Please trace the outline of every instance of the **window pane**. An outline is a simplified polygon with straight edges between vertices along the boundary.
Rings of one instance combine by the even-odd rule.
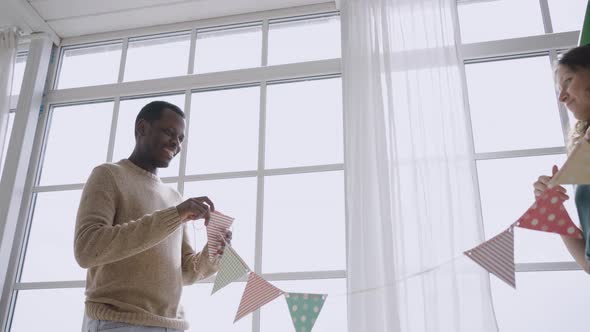
[[[475,145],[476,152],[484,152],[538,148],[563,146],[564,142],[559,115],[553,81],[553,75],[548,57],[534,57],[521,59],[471,64],[466,66],[466,70],[469,99]]]
[[[171,183],[163,183],[166,185],[175,190],[178,190],[178,184],[177,182],[173,182]]]
[[[117,82],[119,70],[122,48],[122,42],[112,44],[89,47],[66,49],[63,54],[57,89],[62,89],[96,85],[113,83]]]
[[[260,25],[253,26],[212,31],[198,31],[197,34],[195,58],[195,73],[203,73],[247,68],[258,67],[261,63],[262,39],[262,29]]]
[[[496,1],[487,1],[464,3],[459,3],[458,10],[461,29],[462,43],[470,43],[521,37],[544,34],[544,30],[539,2],[538,0],[521,0],[517,1],[509,0],[500,0]]]
[[[151,38],[146,38],[130,39],[128,48],[125,68],[124,81],[131,81],[161,78],[175,76],[186,75],[188,71],[188,63],[190,44],[190,34],[186,33],[180,35]]]
[[[566,159],[565,155],[542,156],[478,161],[477,166],[486,238],[490,238],[503,231],[525,213],[535,200],[533,193],[533,184],[540,175],[549,175],[554,164],[560,167]],[[515,247],[515,262],[569,261],[573,260],[563,244],[559,235],[545,232],[516,228]],[[565,204],[567,211],[574,222],[579,224],[574,202],[574,192],[572,186],[566,186],[570,198]]]
[[[253,170],[257,168],[258,150],[258,140],[260,93],[260,87],[254,87],[220,90],[194,93],[192,96],[189,140],[188,145],[187,174],[214,173],[236,171]]]
[[[321,332],[348,331],[347,314],[346,279],[326,279],[324,280],[305,280],[283,281],[273,281],[271,283],[283,291],[288,292],[329,294],[321,310],[316,323],[313,327],[313,332]],[[285,298],[282,296],[261,308],[261,332],[284,331],[293,331],[293,325]]]
[[[50,331],[80,331],[82,327],[84,312],[84,290],[75,288],[73,289],[55,289],[18,291],[17,301],[10,331],[15,332]]]
[[[10,138],[14,121],[15,112],[10,112],[8,115],[8,121],[6,134],[4,143],[2,153],[0,157],[0,180],[2,175],[8,148],[10,142]]]
[[[191,326],[190,332],[212,331],[235,332],[250,332],[252,325],[252,315],[248,315],[237,322],[233,323],[241,297],[245,288],[245,282],[235,282],[225,287],[213,295],[211,293],[213,287],[213,283],[198,284],[188,287],[184,287],[181,302],[184,308],[186,317]]]
[[[337,78],[284,84],[268,85],[266,144],[266,168],[276,168],[339,163],[343,163],[343,139],[341,79]]]
[[[586,319],[587,309],[590,304],[590,299],[587,295],[590,291],[590,278],[582,271],[531,272],[517,273],[517,280],[518,288],[515,290],[496,278],[491,276],[491,284],[495,311],[498,323],[499,331],[506,332],[535,331],[588,331],[588,323]]]
[[[57,192],[45,192],[36,194],[36,199],[30,233],[27,246],[24,265],[21,278],[21,282],[63,281],[68,280],[84,280],[86,276],[86,270],[79,267],[75,260],[73,248],[76,216],[81,194],[80,190]]]
[[[233,234],[232,245],[252,270],[254,267],[256,220],[256,198],[257,178],[241,178],[239,179],[231,179],[189,182],[185,184],[184,198],[207,196],[212,200],[218,210],[235,218],[234,222],[231,229]],[[197,229],[200,230],[197,235],[197,246],[196,250],[200,250],[207,240],[205,231],[202,221],[197,221]]]
[[[269,26],[268,57],[268,64],[273,65],[337,58],[341,58],[340,18],[337,16],[331,16],[322,18],[277,22],[270,22]]]
[[[116,162],[122,159],[129,157],[133,151],[135,146],[135,121],[138,114],[144,106],[153,101],[165,101],[173,104],[183,109],[185,104],[185,94],[176,95],[156,96],[147,98],[129,99],[120,101],[114,149],[113,154],[113,161]],[[170,163],[167,168],[160,168],[157,174],[161,177],[179,176],[179,165],[180,155],[177,155]]]
[[[263,269],[264,273],[283,272],[345,270],[345,241],[344,188],[343,171],[336,172],[328,172],[266,177],[265,181],[263,249]]]
[[[14,69],[11,90],[11,95],[14,96],[19,95],[23,80],[26,63],[27,55],[20,55],[22,56],[17,56]]]
[[[49,130],[42,167],[40,185],[56,185],[61,184],[84,183],[93,168],[106,161],[107,150],[112,116],[113,102],[99,103],[61,107],[57,107],[51,110],[51,118]]]
[[[548,0],[552,24],[554,32],[574,31],[581,30],[583,24],[584,14],[586,10],[587,0]]]

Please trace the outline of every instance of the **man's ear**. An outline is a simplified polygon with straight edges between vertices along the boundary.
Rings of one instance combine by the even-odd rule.
[[[136,136],[146,136],[148,128],[147,128],[149,124],[145,119],[140,119],[137,124],[135,130]]]

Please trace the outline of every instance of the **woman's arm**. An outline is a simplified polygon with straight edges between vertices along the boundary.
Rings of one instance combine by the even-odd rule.
[[[576,262],[586,273],[590,274],[590,264],[586,258],[585,251],[585,243],[583,239],[578,239],[567,236],[562,235],[561,237],[566,247]]]

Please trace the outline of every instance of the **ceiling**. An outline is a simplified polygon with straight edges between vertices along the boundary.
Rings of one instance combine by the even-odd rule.
[[[334,0],[97,0],[0,0],[0,28],[13,25],[19,26],[25,33],[38,32],[48,32],[58,38],[64,38],[143,27],[183,22],[269,10],[325,3],[334,3]]]

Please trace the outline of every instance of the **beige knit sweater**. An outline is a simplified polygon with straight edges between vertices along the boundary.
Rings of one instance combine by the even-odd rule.
[[[86,292],[86,314],[91,318],[99,320],[112,320],[133,324],[186,330],[189,326],[185,320],[179,303],[183,285],[188,285],[211,275],[217,271],[218,265],[209,261],[206,244],[201,253],[195,253],[188,240],[186,226],[181,223],[179,215],[175,207],[182,199],[179,193],[161,182],[159,178],[125,159],[117,163],[100,165],[93,170],[84,188],[77,216],[75,232],[75,257],[80,266],[87,269]]]

